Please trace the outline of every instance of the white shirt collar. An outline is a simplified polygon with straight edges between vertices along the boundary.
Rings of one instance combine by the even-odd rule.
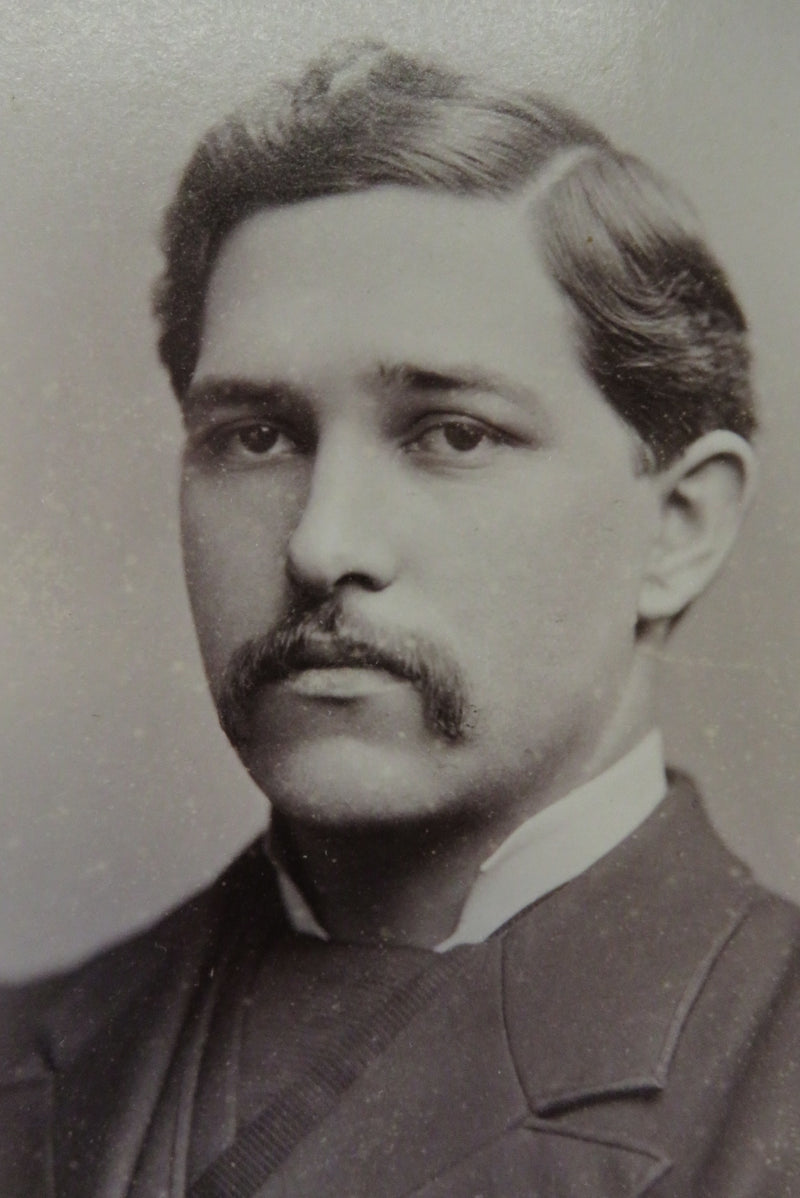
[[[602,773],[527,819],[484,861],[469,892],[454,932],[434,949],[441,953],[459,945],[482,942],[519,912],[589,868],[630,835],[648,817],[667,793],[661,733],[654,729],[637,746]],[[280,893],[289,922],[295,931],[324,939],[329,938],[267,839],[267,851],[276,869]]]

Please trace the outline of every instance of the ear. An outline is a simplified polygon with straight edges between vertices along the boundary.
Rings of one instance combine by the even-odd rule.
[[[716,430],[696,440],[676,463],[654,478],[660,486],[660,513],[657,533],[640,592],[638,612],[640,621],[674,620],[698,597],[716,575],[730,550],[755,490],[756,462],[752,448],[743,438],[726,430]]]

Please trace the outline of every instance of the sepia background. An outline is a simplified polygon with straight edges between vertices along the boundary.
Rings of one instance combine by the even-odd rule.
[[[775,887],[800,899],[800,820],[795,783],[800,757],[798,501],[800,494],[800,409],[798,405],[800,266],[800,7],[795,0],[333,0],[136,0],[30,0],[24,10],[6,0],[0,49],[0,377],[3,381],[0,465],[0,976],[17,977],[75,959],[156,914],[211,877],[263,824],[264,806],[215,726],[183,594],[175,506],[180,424],[154,353],[148,291],[160,264],[155,246],[159,218],[184,160],[204,128],[269,76],[289,70],[336,36],[371,34],[408,48],[433,49],[474,68],[550,91],[675,178],[693,198],[751,319],[764,411],[762,494],[734,559],[720,582],[679,630],[665,657],[663,715],[669,758],[696,773],[723,836]]]

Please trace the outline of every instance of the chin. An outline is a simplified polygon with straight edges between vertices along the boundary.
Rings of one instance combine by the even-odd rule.
[[[251,753],[241,752],[243,764],[276,811],[288,820],[337,826],[392,825],[411,823],[440,815],[450,808],[453,800],[437,794],[442,779],[433,777],[437,771],[430,754],[425,758],[399,747],[367,743],[347,737],[331,737],[280,751],[260,747]]]

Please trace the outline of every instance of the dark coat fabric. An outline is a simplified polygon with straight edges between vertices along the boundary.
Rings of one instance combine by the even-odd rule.
[[[222,1193],[275,1198],[797,1198],[800,1194],[800,913],[763,890],[717,840],[689,784],[677,781],[662,805],[630,838],[582,875],[521,913],[484,944],[451,950],[443,975],[383,1040],[371,1040],[332,1102],[306,1125],[254,1191],[233,1187]],[[287,933],[269,866],[258,848],[246,852],[215,884],[155,927],[62,978],[5,996],[7,1039],[0,1092],[0,1195],[9,1198],[185,1198],[193,1107],[203,1074],[230,1069],[231,1055],[214,1035],[217,1008],[249,961],[285,963],[311,942]],[[315,943],[307,952],[323,955],[338,949]]]

